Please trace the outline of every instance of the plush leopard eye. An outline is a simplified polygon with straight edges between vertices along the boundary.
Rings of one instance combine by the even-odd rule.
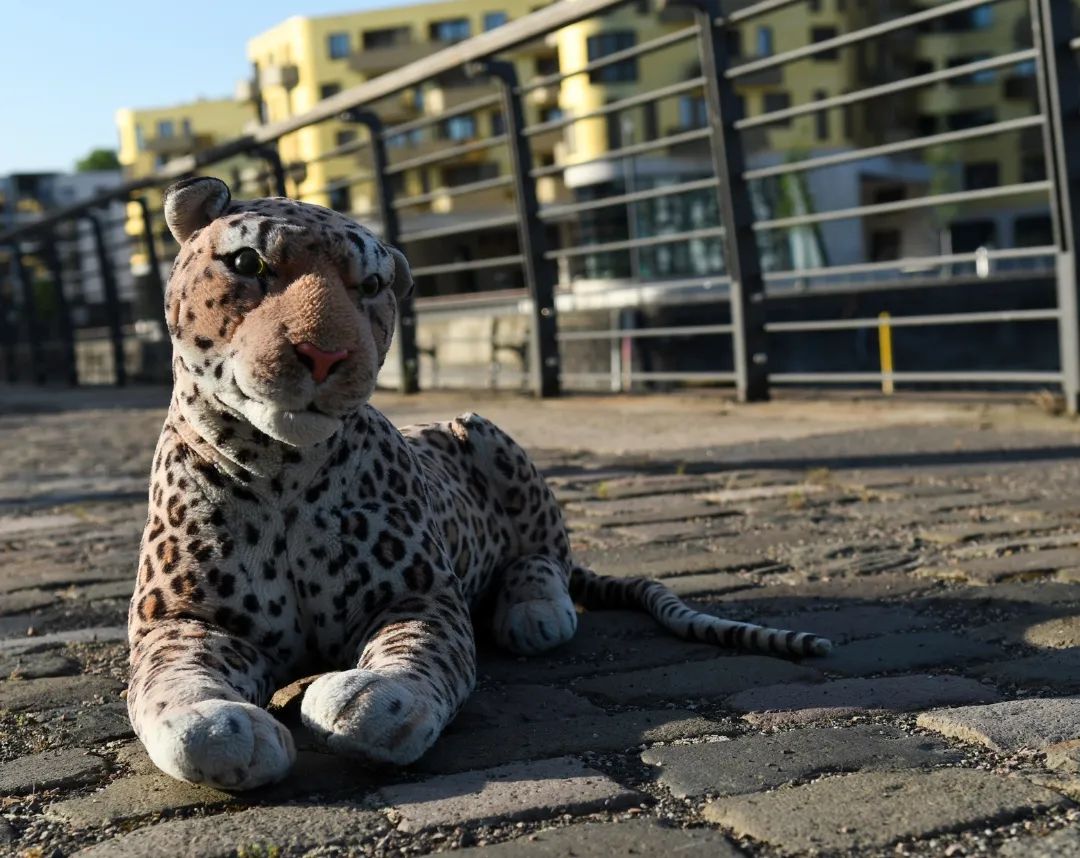
[[[266,273],[267,267],[265,262],[256,251],[250,248],[244,248],[237,252],[232,259],[232,268],[240,275],[249,277],[260,276]]]
[[[365,298],[373,298],[380,292],[383,286],[383,281],[378,275],[372,274],[365,278],[360,285],[360,293]]]

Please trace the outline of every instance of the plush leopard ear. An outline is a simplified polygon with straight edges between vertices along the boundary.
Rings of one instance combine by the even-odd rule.
[[[180,181],[167,189],[164,196],[164,212],[166,222],[171,232],[178,242],[183,243],[197,230],[207,225],[223,213],[231,201],[231,195],[227,185],[219,179],[210,177],[196,177]]]
[[[398,249],[390,245],[385,245],[386,249],[390,252],[395,261],[395,271],[392,289],[399,302],[408,298],[413,293],[414,283],[409,264],[403,253]]]

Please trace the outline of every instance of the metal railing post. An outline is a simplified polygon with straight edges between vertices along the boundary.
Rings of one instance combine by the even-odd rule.
[[[730,309],[733,327],[734,365],[738,398],[742,401],[763,401],[769,398],[767,334],[765,328],[765,287],[756,237],[752,228],[754,216],[748,184],[743,176],[745,164],[741,138],[735,126],[738,115],[738,104],[734,90],[726,75],[728,65],[725,47],[717,35],[714,22],[722,15],[719,0],[672,0],[675,4],[693,7],[699,34],[699,45],[713,158],[721,220],[725,231],[725,266],[730,279]]]
[[[49,271],[53,285],[57,306],[64,364],[69,385],[78,386],[77,358],[74,331],[70,307],[64,287],[63,275],[60,255],[57,249],[55,230],[49,229],[41,238],[41,255]]]
[[[102,227],[98,217],[87,211],[83,216],[90,225],[95,245],[96,256],[105,294],[106,311],[112,347],[114,367],[114,381],[117,386],[124,386],[127,381],[123,337],[118,290]]]
[[[1073,6],[1070,0],[1030,0],[1034,44],[1038,51],[1037,63],[1040,107],[1044,115],[1044,142],[1046,150],[1047,171],[1053,186],[1051,209],[1057,248],[1056,283],[1062,387],[1066,409],[1071,415],[1080,412],[1080,311],[1078,266],[1080,247],[1080,131],[1080,67],[1071,46]]]
[[[287,197],[286,182],[286,173],[276,143],[270,143],[258,148],[258,155],[266,162],[273,178],[275,196]]]
[[[10,245],[15,276],[19,282],[23,300],[23,314],[25,319],[28,349],[31,365],[30,370],[31,376],[37,384],[44,385],[48,379],[43,357],[41,331],[34,285],[29,276],[20,242]]]
[[[396,210],[393,204],[393,190],[386,168],[388,164],[384,135],[384,125],[380,117],[372,111],[356,109],[347,113],[348,120],[365,125],[369,132],[373,179],[376,190],[379,214],[382,225],[382,241],[399,247],[400,225]],[[399,391],[404,394],[413,394],[419,392],[419,356],[416,338],[416,315],[413,295],[399,302],[396,335],[400,366]]]
[[[526,124],[518,84],[516,69],[511,62],[500,60],[487,60],[478,64],[479,70],[495,79],[499,87],[518,217],[517,223],[525,282],[530,293],[532,308],[529,369],[533,391],[538,397],[554,397],[560,395],[560,355],[557,334],[557,322],[554,294],[558,279],[557,267],[547,256],[548,250],[544,225],[540,217],[535,180],[532,176],[532,155],[528,139],[523,133]]]

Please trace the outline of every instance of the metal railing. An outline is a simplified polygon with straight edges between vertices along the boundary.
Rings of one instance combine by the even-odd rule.
[[[1080,308],[1076,252],[1080,237],[1080,77],[1070,0],[956,0],[908,10],[874,21],[861,3],[843,19],[850,28],[764,57],[740,58],[730,36],[804,11],[805,0],[764,0],[728,11],[715,0],[686,0],[642,17],[639,4],[620,0],[564,0],[325,99],[304,113],[260,126],[244,137],[169,162],[156,172],[0,233],[0,379],[96,383],[159,375],[170,359],[159,324],[165,269],[176,250],[150,197],[176,179],[246,163],[232,181],[236,195],[277,193],[352,212],[411,259],[420,297],[402,308],[390,376],[403,391],[444,384],[521,386],[547,397],[569,387],[618,389],[669,384],[733,384],[742,400],[766,399],[771,385],[881,384],[886,377],[865,340],[882,326],[877,310],[890,310],[889,325],[909,335],[908,368],[888,372],[890,382],[923,385],[1057,386],[1072,412],[1080,406]],[[959,56],[899,69],[889,41],[929,33],[962,15],[992,8],[1012,14],[1024,38],[992,56]],[[521,78],[520,51],[583,21],[626,30],[628,15],[648,38],[557,72]],[[1002,118],[976,109],[932,112],[933,94],[1001,84],[1010,69],[1012,78],[1034,79],[1031,103]],[[1033,243],[985,241],[969,249],[931,242],[959,230],[959,211],[981,213],[983,224],[1021,215],[1046,226]],[[1006,146],[1021,168],[957,189],[950,147]],[[437,112],[401,120],[402,93],[438,86],[465,71],[481,94]],[[848,69],[841,92],[835,74],[802,103],[785,103],[775,81],[815,75],[801,64],[822,62]],[[296,134],[324,125],[350,130],[340,143],[305,162],[285,157]],[[540,115],[534,97],[584,81],[607,93],[602,103],[560,101],[557,115]],[[778,144],[802,122],[815,123],[813,140],[828,140],[838,117],[865,128],[843,134],[844,146]],[[116,204],[138,205],[140,217],[117,221]],[[872,69],[862,57],[873,49],[887,59]],[[1051,358],[1028,347],[1056,339]],[[919,124],[901,131],[891,115]],[[640,68],[631,87],[619,75]],[[661,132],[660,116],[679,118]],[[879,129],[867,118],[890,114]]]

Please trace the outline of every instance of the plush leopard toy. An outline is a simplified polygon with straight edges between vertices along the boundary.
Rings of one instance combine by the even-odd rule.
[[[499,429],[476,414],[399,431],[367,403],[394,331],[397,302],[413,289],[409,267],[402,254],[353,221],[324,208],[279,198],[234,203],[224,182],[198,177],[175,184],[165,196],[165,218],[180,247],[167,290],[167,323],[174,347],[174,392],[153,463],[149,510],[129,620],[130,662],[129,713],[136,732],[156,765],[177,779],[229,789],[249,789],[285,777],[296,755],[290,733],[262,708],[278,686],[331,666],[304,693],[301,719],[331,749],[369,761],[407,765],[430,747],[473,689],[476,667],[471,613],[490,625],[497,643],[518,655],[543,652],[570,640],[577,625],[576,601],[586,607],[640,607],[683,638],[787,654],[825,654],[831,645],[820,637],[732,622],[692,611],[656,581],[602,577],[572,563],[559,505],[524,451]]]

